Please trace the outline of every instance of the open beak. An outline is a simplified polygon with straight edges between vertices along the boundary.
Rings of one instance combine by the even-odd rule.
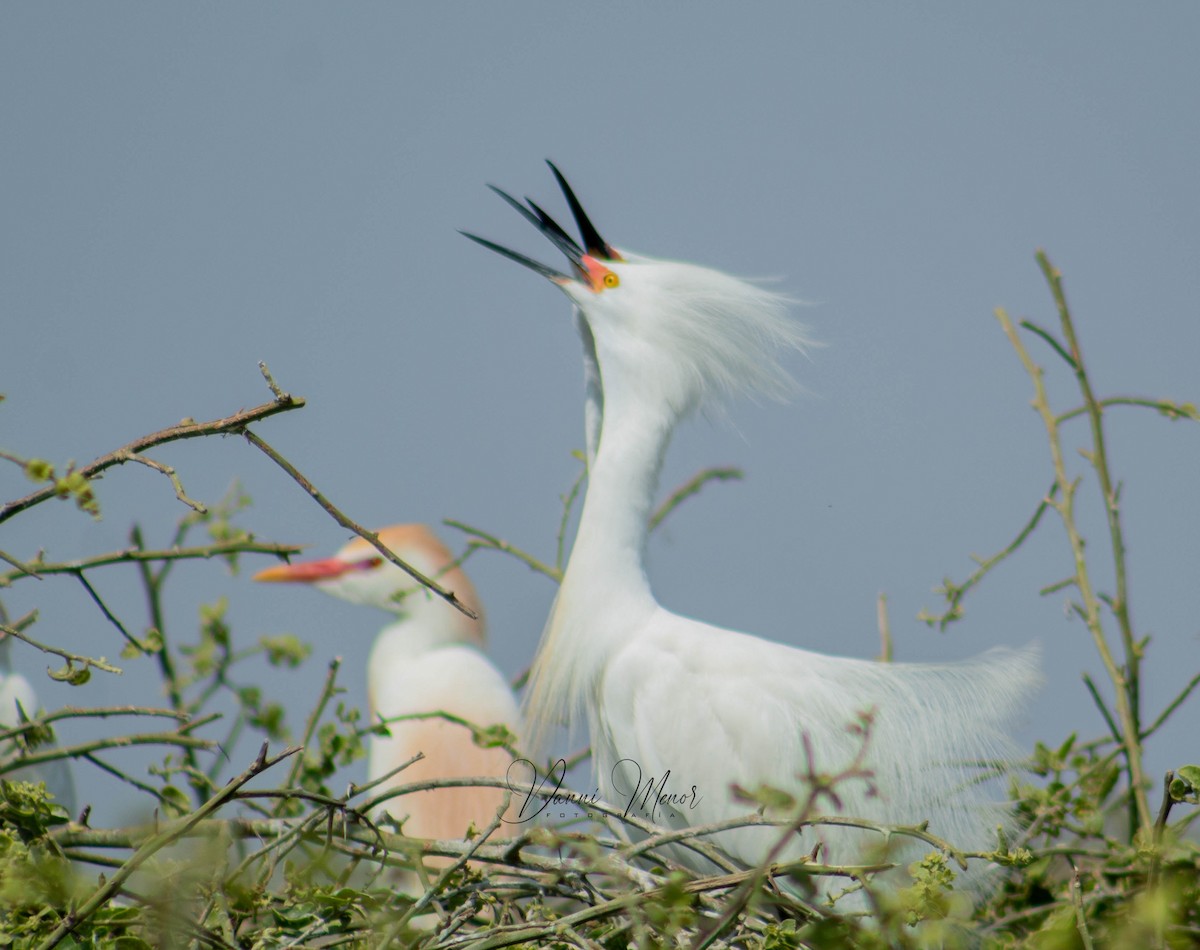
[[[583,240],[581,247],[554,219],[532,200],[527,198],[524,204],[494,185],[488,186],[543,234],[567,257],[573,272],[573,276],[543,264],[520,253],[468,232],[460,231],[465,237],[530,269],[561,286],[576,279],[591,285],[592,276],[584,256],[599,260],[621,260],[619,253],[603,239],[584,211],[577,197],[557,167],[547,159],[548,164],[565,196]]]
[[[335,558],[328,558],[317,560],[277,565],[260,571],[254,575],[253,580],[260,582],[290,582],[311,583],[334,578],[358,569],[358,565]]]

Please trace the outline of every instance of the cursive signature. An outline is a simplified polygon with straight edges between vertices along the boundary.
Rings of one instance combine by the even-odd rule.
[[[504,818],[507,823],[524,823],[554,807],[578,809],[591,817],[590,810],[600,799],[600,791],[585,793],[563,788],[566,772],[566,761],[560,757],[542,775],[531,760],[521,758],[513,761],[508,769],[507,781],[514,794],[524,796],[515,818]],[[661,777],[644,778],[641,766],[633,759],[623,759],[615,763],[611,775],[611,785],[619,799],[624,801],[623,817],[628,817],[632,811],[652,821],[657,820],[660,808],[675,812],[681,808],[695,809],[702,799],[695,784],[687,790],[677,791],[668,786],[672,771],[666,768]],[[567,818],[576,816],[560,810],[557,817]]]

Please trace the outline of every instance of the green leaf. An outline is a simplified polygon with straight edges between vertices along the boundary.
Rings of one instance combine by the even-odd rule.
[[[153,950],[153,946],[139,937],[128,935],[122,935],[114,938],[110,945],[115,950]]]
[[[1200,766],[1188,765],[1179,768],[1171,782],[1169,788],[1170,797],[1175,801],[1196,804],[1200,804]]]
[[[504,724],[495,724],[488,727],[474,730],[472,737],[474,744],[483,748],[514,747],[518,739]]]
[[[52,464],[48,460],[34,458],[27,461],[25,465],[25,472],[30,481],[39,482],[54,480],[54,469]]]
[[[87,683],[91,677],[90,669],[86,666],[76,667],[73,660],[67,660],[66,665],[58,670],[47,670],[48,675],[56,681],[69,683],[74,686],[79,686]]]
[[[238,688],[237,693],[240,702],[245,706],[251,709],[257,709],[261,703],[261,688],[254,686],[247,686]]]
[[[278,703],[269,703],[247,717],[249,723],[263,730],[271,738],[281,742],[285,737],[284,727],[285,721],[285,711]]]
[[[192,808],[192,803],[186,794],[180,789],[173,785],[167,785],[162,788],[160,793],[164,803],[172,808],[178,816],[186,815]]]
[[[49,828],[69,822],[71,818],[63,807],[55,803],[43,782],[8,781],[0,779],[0,822],[9,827],[15,828],[23,841],[30,842],[45,836]]]
[[[737,798],[757,805],[762,808],[770,810],[788,811],[794,808],[796,804],[796,799],[786,791],[769,786],[763,785],[751,790],[734,787]]]
[[[1194,765],[1186,765],[1179,768],[1176,773],[1177,777],[1182,778],[1195,788],[1200,788],[1200,766]]]
[[[311,654],[312,648],[310,644],[300,641],[296,636],[288,634],[273,636],[264,636],[260,638],[260,644],[266,652],[267,659],[270,664],[277,667],[296,668]]]

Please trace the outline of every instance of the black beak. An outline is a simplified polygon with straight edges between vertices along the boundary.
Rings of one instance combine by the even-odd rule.
[[[517,252],[466,231],[459,230],[459,233],[471,240],[495,252],[532,270],[555,283],[561,284],[570,282],[572,278],[568,275]]]
[[[603,239],[586,214],[573,191],[557,167],[551,161],[546,160],[566,198],[584,241],[584,246],[591,256],[607,260],[620,260],[619,254]]]
[[[585,253],[605,260],[620,260],[620,256],[601,236],[586,214],[570,186],[555,165],[546,160],[566,198],[584,242],[582,247],[546,212],[528,197],[524,204],[494,185],[487,186],[513,208],[555,245],[568,259],[576,276],[583,278],[586,274],[582,261]],[[485,247],[526,267],[558,284],[569,282],[572,277],[510,249],[468,232],[460,231],[463,235]]]

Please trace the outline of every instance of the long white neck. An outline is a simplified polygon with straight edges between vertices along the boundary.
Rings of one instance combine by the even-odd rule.
[[[368,663],[368,692],[372,713],[379,711],[381,701],[387,704],[389,716],[397,713],[398,705],[407,701],[405,696],[395,696],[398,671],[414,670],[414,661],[433,652],[455,646],[468,646],[482,650],[484,643],[481,623],[471,620],[438,599],[427,599],[423,593],[415,592],[404,601],[408,611],[383,628],[374,640]]]
[[[594,464],[602,427],[604,406],[603,389],[594,338],[591,330],[581,312],[576,307],[574,317],[583,347],[583,355],[585,395],[584,420],[585,424],[585,445],[588,469]]]
[[[655,408],[654,401],[617,403],[607,399],[579,528],[562,584],[534,662],[528,701],[529,719],[536,733],[535,743],[545,740],[547,731],[589,702],[597,685],[599,675],[612,652],[636,637],[641,624],[658,609],[645,573],[644,554],[650,516],[662,463],[676,417],[667,407]]]
[[[673,420],[644,413],[616,413],[609,409],[592,466],[580,524],[566,572],[563,588],[574,590],[582,585],[607,597],[614,595],[652,597],[644,569],[644,555],[649,520]]]

